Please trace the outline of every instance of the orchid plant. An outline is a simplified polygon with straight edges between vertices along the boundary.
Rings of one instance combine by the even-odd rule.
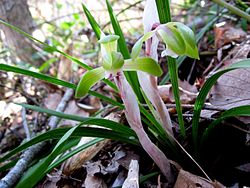
[[[120,92],[125,108],[125,114],[128,122],[131,127],[136,133],[143,148],[148,153],[158,166],[169,182],[173,181],[171,174],[170,162],[165,155],[150,139],[144,129],[141,121],[140,110],[136,95],[124,75],[123,71],[137,71],[140,84],[145,96],[153,105],[155,109],[153,113],[169,136],[173,138],[172,124],[169,114],[159,94],[157,87],[157,76],[162,75],[162,71],[158,63],[157,64],[158,58],[157,51],[159,40],[163,41],[166,46],[166,50],[163,51],[162,55],[166,55],[176,57],[179,55],[186,55],[194,58],[198,58],[198,52],[193,31],[182,23],[176,22],[170,22],[166,24],[153,23],[149,26],[144,24],[144,28],[150,28],[150,31],[148,31],[137,41],[132,49],[131,58],[125,60],[117,48],[118,35],[105,35],[102,31],[99,42],[101,47],[101,54],[103,63],[101,67],[89,71],[84,74],[78,84],[75,95],[77,98],[85,96],[93,85],[104,78],[114,78],[116,84]],[[146,57],[140,57],[141,50],[144,42],[146,42]],[[151,1],[147,1],[147,3],[152,3]],[[144,11],[148,11],[147,7]]]

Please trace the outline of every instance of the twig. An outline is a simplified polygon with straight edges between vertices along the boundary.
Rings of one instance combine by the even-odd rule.
[[[26,117],[26,110],[23,106],[22,111],[22,122],[26,135],[26,137],[27,141],[31,139],[30,129],[29,129]]]
[[[201,108],[209,110],[222,111],[224,111],[228,109],[224,108],[208,104],[206,104]],[[194,107],[194,105],[190,104],[181,104],[182,108],[193,109]],[[177,106],[174,104],[164,104],[169,108],[174,108]]]
[[[46,144],[46,142],[43,142],[32,146],[25,151],[21,157],[21,158],[16,164],[9,172],[5,177],[0,180],[0,187],[3,188],[8,188],[13,187],[27,169],[36,155],[37,154],[39,153]],[[73,94],[73,90],[71,89],[67,89],[63,97],[58,105],[56,109],[57,111],[62,112],[64,111],[66,106]],[[52,129],[56,128],[60,118],[52,116],[48,124],[51,128]]]
[[[63,97],[58,105],[56,109],[56,111],[63,112],[65,110],[66,106],[70,99],[73,95],[73,92],[75,92],[71,89],[67,89]],[[56,128],[57,125],[60,120],[61,119],[55,116],[52,116],[48,124],[51,128],[52,129]]]

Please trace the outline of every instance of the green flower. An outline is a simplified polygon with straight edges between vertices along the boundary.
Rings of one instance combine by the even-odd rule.
[[[84,74],[81,79],[77,86],[75,97],[78,98],[85,96],[87,94],[91,87],[95,85],[99,81],[106,77],[107,78],[117,75],[118,72],[123,71],[142,71],[155,76],[162,76],[162,71],[160,67],[157,62],[153,59],[148,57],[136,57],[138,58],[124,60],[122,55],[117,49],[117,42],[120,36],[114,35],[106,35],[102,33],[101,38],[99,42],[101,46],[101,51],[103,63],[102,66],[95,69],[89,71]]]

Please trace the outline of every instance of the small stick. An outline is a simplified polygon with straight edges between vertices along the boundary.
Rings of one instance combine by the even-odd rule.
[[[24,152],[19,160],[13,168],[9,171],[7,175],[0,180],[0,188],[9,188],[14,186],[16,182],[20,179],[23,174],[27,169],[36,155],[39,153],[46,144],[46,142],[42,142],[32,146],[29,148]],[[65,110],[67,104],[73,95],[73,90],[71,89],[67,89],[63,97],[58,105],[56,109],[57,111],[62,112]],[[56,128],[60,118],[52,116],[48,124],[51,128],[52,129]]]
[[[23,125],[26,135],[26,137],[27,141],[31,139],[30,129],[29,129],[26,117],[26,110],[23,106],[22,111],[22,121]]]

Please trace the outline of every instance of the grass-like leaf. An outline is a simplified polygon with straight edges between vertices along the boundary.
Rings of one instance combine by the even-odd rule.
[[[30,188],[36,185],[38,181],[42,179],[46,174],[46,170],[47,168],[56,157],[61,153],[65,143],[68,141],[71,136],[80,125],[79,125],[69,129],[62,137],[58,142],[52,151],[48,156],[41,160],[33,166],[30,168],[28,170],[22,177],[21,179],[16,186],[16,188],[20,188],[25,187]]]
[[[76,85],[72,83],[62,80],[56,78],[43,74],[20,68],[18,67],[4,64],[0,64],[0,70],[8,72],[12,72],[16,73],[21,74],[35,78],[48,82],[52,84],[58,85],[73,89],[76,89]],[[89,91],[89,94],[93,96],[95,96],[115,106],[117,106],[121,108],[123,108],[123,105],[120,103],[116,101],[101,94],[94,91]]]
[[[96,138],[94,139],[89,142],[78,147],[64,155],[52,163],[50,165],[46,170],[46,173],[50,172],[51,170],[59,165],[63,162],[68,159],[74,155],[95,144],[104,140],[103,138]]]
[[[76,58],[73,57],[68,54],[64,53],[66,52],[61,51],[54,46],[51,46],[46,43],[39,40],[35,38],[29,34],[23,31],[17,27],[10,24],[0,19],[0,24],[2,24],[14,30],[20,34],[30,39],[31,40],[36,42],[42,45],[48,49],[53,52],[57,52],[69,59],[76,63],[82,67],[88,70],[91,70],[92,68],[86,64],[82,62]]]
[[[72,134],[72,138],[87,137],[95,137],[106,138],[116,140],[135,145],[140,145],[135,134],[130,134],[118,132],[114,130],[110,130],[101,128],[83,127],[80,127]],[[17,147],[1,158],[0,157],[0,162],[2,162],[8,159],[18,153],[26,149],[31,146],[41,142],[53,139],[59,139],[71,128],[58,128],[39,135],[33,138],[27,142]]]
[[[132,136],[135,135],[133,131],[129,128],[120,123],[118,123],[114,121],[109,120],[100,118],[88,117],[83,117],[75,115],[62,113],[63,112],[58,112],[53,110],[45,109],[38,106],[35,106],[22,103],[18,103],[18,104],[27,109],[29,109],[43,113],[44,113],[62,118],[63,119],[73,120],[76,121],[81,122],[85,125],[96,125],[114,130],[121,133],[132,135]]]
[[[0,70],[8,72],[12,72],[16,73],[21,74],[35,78],[45,81],[46,81],[53,84],[63,86],[68,88],[75,89],[76,87],[76,85],[72,83],[61,80],[58,79],[47,75],[35,72],[28,70],[13,66],[4,64],[0,64]]]
[[[201,89],[194,105],[194,113],[192,123],[192,133],[193,141],[196,152],[197,152],[199,140],[198,134],[199,136],[198,124],[199,126],[199,121],[201,110],[205,102],[207,96],[212,87],[216,82],[219,78],[221,76],[225,73],[240,68],[250,68],[250,59],[246,59],[233,64],[227,68],[220,71],[219,71],[210,77],[205,83]]]
[[[83,3],[82,5],[83,9],[86,16],[92,28],[95,33],[95,34],[98,39],[99,40],[101,36],[102,31],[101,30],[100,26],[99,25],[96,21],[95,19],[87,8]]]
[[[246,106],[241,106],[233,108],[230,109],[222,113],[219,118],[214,121],[207,127],[202,136],[201,147],[205,141],[208,140],[209,135],[211,135],[211,133],[218,124],[222,121],[227,118],[239,116],[250,116],[250,105],[244,105]]]
[[[123,34],[122,30],[118,21],[108,0],[106,0],[106,3],[108,10],[112,26],[116,35],[120,36],[118,43],[119,49],[125,59],[130,59],[130,54],[126,44],[125,38]],[[143,97],[141,93],[140,92],[140,88],[137,75],[136,72],[127,72],[125,71],[124,73],[128,81],[132,87],[137,96],[139,100],[139,101],[143,101]]]
[[[57,52],[64,56],[65,57],[69,59],[73,62],[86,69],[87,70],[92,70],[93,68],[74,57],[73,57],[66,53],[58,49],[54,46],[51,46],[46,43],[39,40],[33,37],[29,34],[23,31],[17,27],[14,26],[0,19],[0,24],[2,24],[14,30],[20,34],[30,39],[31,40],[40,44],[47,48],[47,50],[51,51],[52,52]],[[117,88],[111,81],[104,79],[104,82],[114,89],[116,92],[117,90]]]

